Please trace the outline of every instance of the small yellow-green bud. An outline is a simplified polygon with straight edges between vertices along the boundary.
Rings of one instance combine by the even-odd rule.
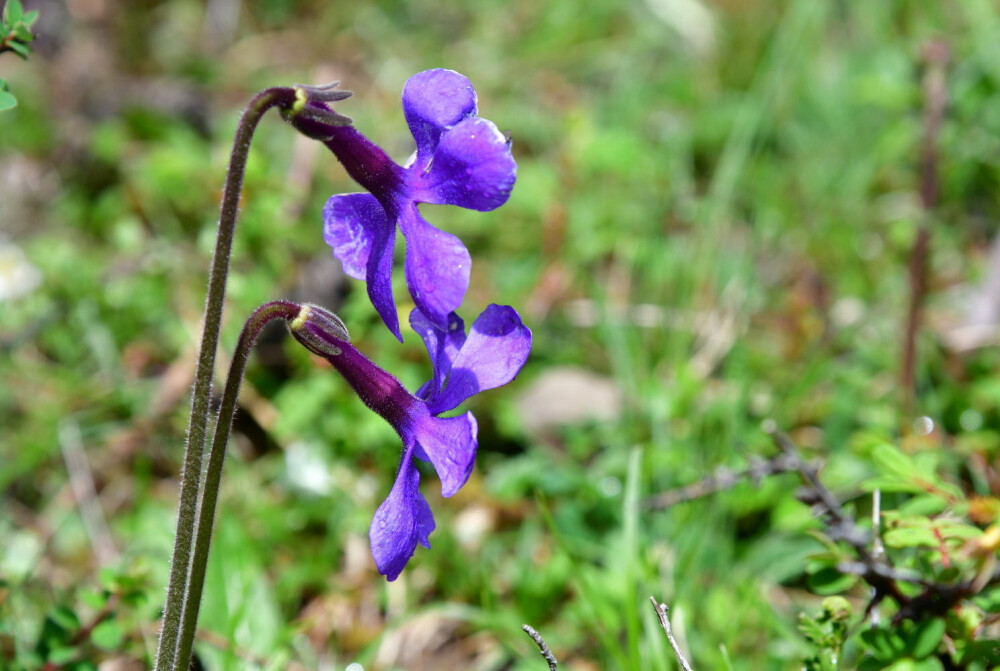
[[[350,337],[344,322],[335,314],[319,306],[307,304],[302,306],[297,316],[287,323],[292,336],[310,351],[320,356],[327,357],[340,355],[343,351],[338,345],[350,342]]]

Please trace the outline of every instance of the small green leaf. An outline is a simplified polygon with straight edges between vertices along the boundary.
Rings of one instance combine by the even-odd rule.
[[[880,443],[873,451],[872,458],[875,464],[883,473],[895,475],[904,479],[920,478],[921,474],[913,460],[896,448],[886,443]]]
[[[807,581],[810,590],[817,594],[823,595],[836,594],[841,593],[851,588],[857,582],[857,576],[842,573],[833,567],[825,567],[809,575]]]
[[[71,662],[77,655],[77,651],[74,647],[55,647],[49,651],[46,661],[56,665],[57,667],[65,665]]]
[[[907,641],[911,656],[917,659],[922,659],[932,654],[938,647],[945,632],[945,622],[943,618],[935,618],[918,623],[907,636]]]
[[[818,646],[822,645],[828,635],[826,631],[815,619],[801,613],[798,625],[799,632],[811,643]]]
[[[831,620],[833,622],[844,622],[851,618],[853,610],[849,601],[843,597],[837,596],[831,596],[823,600],[823,610],[824,618]]]
[[[17,100],[14,95],[6,91],[0,90],[0,111],[3,111],[11,109],[17,106]]]
[[[97,625],[91,632],[91,639],[97,647],[107,651],[117,650],[121,645],[123,638],[123,633],[118,623],[112,620],[105,620]]]
[[[994,668],[994,665],[1000,664],[1000,641],[987,639],[989,640],[973,641],[968,643],[962,653],[960,662],[967,665],[975,662],[979,662],[990,665],[986,668]]]
[[[23,13],[23,9],[19,0],[8,0],[3,13],[3,21],[6,26],[11,27],[16,23],[22,19]]]
[[[885,629],[878,628],[864,631],[860,634],[861,639],[866,648],[877,658],[883,661],[889,661],[900,657],[906,649],[906,644],[904,640],[897,632]]]
[[[80,591],[79,596],[81,602],[87,606],[96,610],[103,608],[106,604],[110,595],[106,590],[97,591],[92,589],[85,589]]]
[[[36,22],[39,16],[39,10],[33,10],[25,13],[20,21],[29,28]]]
[[[20,56],[25,60],[30,53],[30,48],[20,42],[16,41],[12,41],[8,43],[9,49]]]
[[[988,613],[1000,613],[1000,589],[995,588],[984,591],[973,599],[973,603]]]
[[[14,26],[13,31],[17,39],[24,43],[31,42],[34,38],[34,36],[27,25],[23,21],[18,23]]]
[[[64,667],[66,671],[98,671],[98,667],[90,660],[80,660],[67,667]]]
[[[939,541],[929,528],[905,527],[887,530],[883,534],[883,541],[889,547],[897,548],[916,547],[938,547]]]
[[[49,617],[55,624],[68,631],[73,631],[80,627],[80,621],[76,613],[72,610],[64,606],[58,606],[48,613]]]
[[[919,661],[914,664],[914,671],[943,671],[943,666],[940,660],[936,657],[929,657]]]
[[[939,514],[950,508],[949,503],[940,497],[926,494],[922,494],[913,497],[899,506],[899,512],[904,516],[915,516],[920,515],[927,516],[931,516]]]
[[[861,485],[861,489],[870,492],[878,490],[884,493],[889,492],[902,492],[919,493],[925,490],[913,482],[901,479],[894,475],[886,475],[884,476],[876,476],[865,480]]]

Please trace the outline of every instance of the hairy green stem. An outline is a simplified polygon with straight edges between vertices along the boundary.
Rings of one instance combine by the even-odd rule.
[[[189,576],[180,628],[175,665],[175,669],[187,669],[190,663],[206,570],[224,460],[240,388],[248,360],[254,344],[264,325],[275,319],[293,320],[299,313],[300,305],[287,301],[274,301],[262,305],[254,311],[243,327],[234,353],[222,398],[207,466],[201,504],[199,509]]]
[[[155,665],[157,671],[188,668],[175,665],[176,649],[188,580],[194,524],[201,478],[202,464],[207,428],[215,356],[218,344],[229,263],[245,169],[251,141],[258,122],[269,109],[275,106],[290,108],[295,102],[296,91],[292,88],[270,88],[257,94],[244,111],[236,131],[222,198],[216,247],[210,271],[202,336],[193,388],[190,420],[180,488],[177,527],[163,617],[163,625]]]

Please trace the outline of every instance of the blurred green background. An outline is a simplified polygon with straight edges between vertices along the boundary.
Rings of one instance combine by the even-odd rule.
[[[1000,213],[1000,14],[996,2],[678,0],[414,2],[26,0],[41,13],[34,55],[26,62],[4,53],[0,70],[21,104],[0,116],[0,641],[7,651],[32,647],[59,618],[88,622],[107,611],[89,654],[110,669],[144,668],[165,586],[194,353],[221,187],[236,120],[249,97],[266,86],[341,80],[355,95],[337,108],[400,162],[413,150],[398,98],[409,75],[434,66],[457,69],[477,86],[481,113],[511,136],[520,173],[510,203],[491,214],[425,205],[427,221],[464,238],[473,256],[472,284],[462,312],[468,322],[490,301],[516,305],[536,335],[533,356],[517,381],[468,403],[479,419],[481,449],[473,479],[454,499],[442,500],[432,477],[424,485],[439,527],[395,584],[377,576],[367,546],[367,524],[394,477],[400,444],[392,429],[363,406],[334,372],[274,332],[261,345],[247,377],[222,492],[197,652],[208,668],[541,669],[545,664],[519,626],[532,623],[567,669],[676,669],[647,597],[670,603],[675,631],[697,669],[795,669],[809,649],[794,627],[798,613],[818,607],[805,576],[815,522],[789,474],[660,511],[649,498],[774,450],[760,423],[771,418],[826,467],[827,484],[849,499],[871,472],[864,437],[885,435],[912,450],[944,450],[955,473],[990,494],[989,477],[968,476],[969,463],[993,464],[1000,441],[996,287],[990,284],[990,245]],[[359,348],[414,389],[430,374],[426,355],[412,331],[399,347],[376,317],[361,284],[344,278],[322,239],[320,210],[330,194],[357,190],[325,148],[300,137],[275,114],[264,119],[251,151],[222,341],[224,364],[244,318],[258,304],[281,296],[316,301],[340,312]],[[927,212],[919,199],[928,44],[947,45],[945,117],[939,133],[939,201]],[[932,232],[912,403],[900,385],[912,249],[921,225]]]

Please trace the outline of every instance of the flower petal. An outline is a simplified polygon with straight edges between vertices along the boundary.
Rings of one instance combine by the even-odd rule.
[[[428,504],[419,490],[419,473],[412,461],[410,449],[404,453],[395,482],[388,497],[380,506],[374,515],[369,534],[372,553],[379,571],[391,582],[396,579],[414,553],[418,543],[429,549],[429,535],[435,528],[434,519]]]
[[[404,85],[402,100],[404,115],[417,144],[417,169],[422,171],[437,145],[442,132],[464,119],[477,114],[477,100],[475,91],[469,79],[454,71],[445,69],[433,69],[414,74]]]
[[[393,294],[392,283],[393,256],[396,234],[395,225],[391,224],[374,238],[372,246],[373,252],[368,259],[367,270],[367,288],[369,297],[373,305],[387,327],[396,337],[399,341],[403,341]]]
[[[428,406],[432,414],[436,415],[451,410],[468,398],[481,391],[501,386],[514,379],[526,361],[531,347],[532,337],[531,331],[524,325],[518,314],[512,307],[491,304],[477,318],[473,324],[469,335],[458,354],[453,360],[451,370],[443,390],[429,399]]]
[[[488,211],[503,205],[508,199],[516,179],[517,166],[512,155],[510,143],[492,122],[478,117],[464,120],[442,135],[429,167],[422,174],[410,170],[408,183],[412,197],[419,202],[454,205],[480,211]]]
[[[421,216],[415,204],[408,204],[400,214],[399,222],[406,240],[405,268],[408,287],[415,304],[431,323],[443,330],[449,327],[449,314],[460,305],[468,288],[471,262],[468,251],[459,239],[428,224]]]
[[[331,246],[334,256],[342,262],[345,273],[353,278],[368,281],[368,294],[374,306],[388,328],[402,342],[392,288],[392,267],[395,238],[395,216],[389,217],[385,208],[375,197],[365,193],[334,195],[327,202],[324,208],[324,240]]]
[[[366,269],[374,238],[382,231],[389,227],[384,208],[374,197],[367,193],[355,193],[332,196],[323,208],[324,228],[323,235],[326,242],[332,248],[334,256],[342,262],[345,273],[356,279],[366,280]]]
[[[433,376],[431,380],[421,387],[416,396],[422,399],[429,398],[439,392],[452,366],[452,362],[462,346],[466,338],[463,320],[454,311],[448,315],[448,329],[443,331],[438,328],[418,309],[412,309],[409,320],[411,327],[422,339],[432,362]]]
[[[456,493],[467,481],[473,468],[477,446],[477,423],[472,413],[468,412],[461,416],[444,418],[433,417],[429,415],[419,420],[413,428],[413,436],[417,444],[414,454],[421,458],[426,457],[433,464],[442,484],[442,496],[449,497]]]

